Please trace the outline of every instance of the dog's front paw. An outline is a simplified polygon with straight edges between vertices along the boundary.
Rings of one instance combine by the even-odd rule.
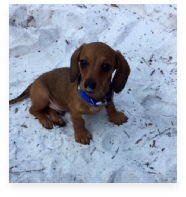
[[[109,118],[110,121],[119,126],[120,125],[127,122],[128,118],[128,117],[124,115],[124,113],[116,111],[116,112],[110,115]]]
[[[90,144],[90,141],[92,138],[91,134],[85,129],[86,130],[76,131],[75,134],[75,138],[76,142],[83,144],[86,144],[84,145],[89,144]]]

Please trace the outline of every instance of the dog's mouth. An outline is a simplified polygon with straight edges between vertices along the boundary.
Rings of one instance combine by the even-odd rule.
[[[92,87],[86,87],[86,89],[83,85],[83,88],[80,84],[79,88],[84,91],[87,95],[91,95],[90,96],[95,94],[96,90],[95,92],[95,89],[90,88]]]
[[[86,92],[90,94],[93,94],[94,92],[95,91],[91,88],[90,87],[86,87],[85,89],[85,93]]]

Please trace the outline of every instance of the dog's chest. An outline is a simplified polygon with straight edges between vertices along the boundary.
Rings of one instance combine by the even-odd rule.
[[[103,107],[104,106],[99,107],[89,106],[88,109],[89,113],[96,113],[100,111]]]

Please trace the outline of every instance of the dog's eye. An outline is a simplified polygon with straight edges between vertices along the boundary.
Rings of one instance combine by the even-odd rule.
[[[107,63],[106,63],[102,65],[102,69],[104,72],[108,72],[111,68],[111,67],[112,66]]]
[[[86,68],[88,66],[88,62],[85,60],[80,60],[80,63],[79,61],[81,68]]]

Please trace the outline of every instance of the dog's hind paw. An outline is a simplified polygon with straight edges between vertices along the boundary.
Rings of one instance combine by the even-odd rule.
[[[43,123],[42,124],[44,128],[45,127],[47,129],[52,129],[53,128],[53,124],[52,120],[51,120],[47,118],[48,119],[45,119],[39,122]]]

